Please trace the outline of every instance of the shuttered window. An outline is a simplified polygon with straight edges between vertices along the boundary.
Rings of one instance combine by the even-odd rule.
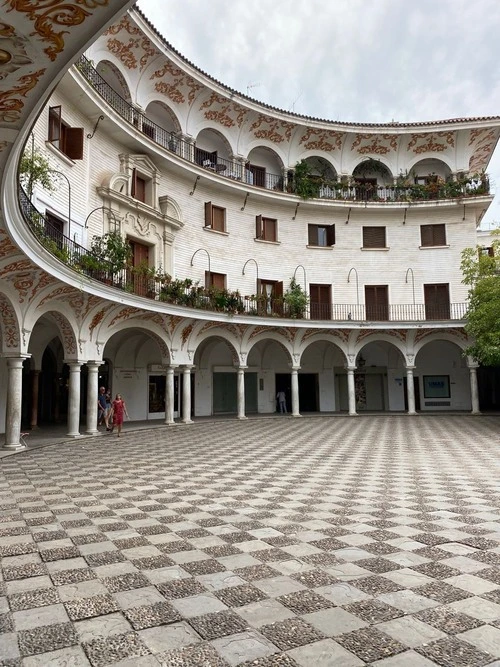
[[[225,232],[226,230],[226,210],[225,208],[214,205],[210,202],[205,202],[205,227],[210,228],[216,231]]]
[[[277,220],[275,219],[265,217],[259,214],[256,218],[256,239],[258,239],[273,242],[277,242],[278,238],[277,233]]]
[[[372,285],[370,286],[365,286],[365,297],[366,319],[374,321],[387,321],[389,318],[388,291],[388,285]]]
[[[442,246],[446,245],[446,229],[444,224],[435,224],[431,225],[420,225],[421,235],[421,247]]]
[[[319,320],[331,319],[331,285],[323,284],[309,284],[310,296],[310,315],[311,319],[321,319]]]
[[[386,228],[381,226],[367,226],[363,228],[363,248],[386,248]]]
[[[208,288],[214,288],[223,290],[226,286],[226,274],[205,271],[205,286]]]
[[[134,167],[132,174],[131,192],[131,196],[135,199],[144,203],[146,203],[146,179],[145,179],[138,175],[137,171]]]
[[[61,106],[49,107],[49,116],[48,141],[52,144],[68,157],[73,160],[78,160],[83,158],[83,152],[84,128],[72,128],[62,120],[62,115]]]
[[[335,225],[329,225],[325,226],[319,225],[308,225],[308,245],[324,247],[335,245]]]
[[[424,292],[426,319],[431,320],[450,319],[449,284],[428,284],[424,286]]]

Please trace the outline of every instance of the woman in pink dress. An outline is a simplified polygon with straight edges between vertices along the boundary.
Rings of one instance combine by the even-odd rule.
[[[112,431],[116,425],[117,429],[117,437],[120,437],[121,432],[124,418],[124,414],[128,418],[128,414],[125,403],[120,393],[116,395],[115,399],[112,404],[113,426]]]

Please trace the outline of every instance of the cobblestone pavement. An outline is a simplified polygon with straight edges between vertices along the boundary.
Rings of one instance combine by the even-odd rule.
[[[61,444],[8,457],[0,462],[0,664],[33,667],[59,666],[216,667],[243,665],[259,667],[318,666],[353,667],[366,664],[391,667],[500,665],[500,606],[500,467],[499,418],[462,416],[377,416],[233,421],[166,428]]]

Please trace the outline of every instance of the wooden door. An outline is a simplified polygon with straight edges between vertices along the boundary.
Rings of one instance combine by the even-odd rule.
[[[374,285],[365,287],[366,319],[374,321],[385,321],[389,319],[388,289],[388,285]]]
[[[250,164],[247,169],[253,174],[253,185],[265,188],[266,186],[266,168]]]
[[[426,319],[431,320],[450,319],[449,284],[430,284],[424,286],[425,307],[426,313]]]
[[[318,319],[322,320],[331,319],[331,285],[319,284],[310,284],[309,288],[310,290],[310,319]]]
[[[135,268],[143,267],[145,268],[149,267],[149,246],[140,243],[136,241],[129,241],[132,249],[132,266]],[[134,293],[142,296],[146,296],[149,288],[148,281],[150,280],[139,272],[131,274],[133,277]]]

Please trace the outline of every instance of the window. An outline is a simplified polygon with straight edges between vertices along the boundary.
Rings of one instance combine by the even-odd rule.
[[[246,182],[252,185],[265,188],[266,186],[266,170],[264,167],[253,165],[250,163],[246,163]]]
[[[226,232],[226,210],[225,208],[214,205],[210,202],[205,202],[205,227],[210,228],[216,231],[222,232]]]
[[[421,247],[446,246],[446,230],[444,224],[434,224],[430,225],[420,225],[421,235]]]
[[[424,286],[425,310],[425,315],[427,320],[433,320],[450,319],[449,284],[428,284]]]
[[[483,247],[479,249],[479,252],[480,256],[486,256],[493,257],[495,256],[494,249],[494,248],[490,246],[491,247]]]
[[[386,228],[381,226],[370,226],[366,227],[363,227],[363,248],[386,248]]]
[[[45,215],[45,221],[44,232],[50,239],[56,243],[58,248],[62,249],[64,242],[64,221],[58,217],[47,211]]]
[[[144,203],[146,203],[146,198],[147,180],[138,174],[137,169],[133,168],[132,174],[131,191],[131,196],[135,199]]]
[[[356,199],[361,200],[373,200],[377,195],[377,178],[357,178],[356,176],[355,181],[356,195]]]
[[[309,284],[310,296],[310,315],[311,319],[331,319],[331,285],[323,284]]]
[[[258,309],[259,314],[269,314],[274,313],[279,314],[283,314],[283,304],[282,300],[283,294],[283,282],[272,280],[258,279],[257,281]]]
[[[256,217],[256,239],[258,239],[273,242],[278,242],[277,231],[277,220],[275,219],[264,217],[261,214]]]
[[[83,150],[84,128],[73,128],[63,121],[61,115],[61,106],[49,107],[49,116],[48,141],[69,158],[73,160],[79,160],[83,158]]]
[[[366,318],[367,320],[378,321],[386,321],[389,319],[388,290],[388,285],[373,285],[371,286],[365,286],[365,296]]]
[[[149,256],[150,246],[141,243],[131,239],[128,240],[131,247],[132,263],[132,267],[136,270],[131,272],[129,279],[133,284],[134,288],[134,293],[141,296],[146,296],[152,286],[150,283],[153,282],[147,275],[147,270],[150,265]]]
[[[222,290],[226,288],[226,274],[217,273],[206,271],[205,274],[205,286],[208,290],[208,288],[214,288]]]
[[[335,243],[335,225],[329,225],[327,226],[308,224],[308,246],[317,246],[322,247],[333,246]]]

